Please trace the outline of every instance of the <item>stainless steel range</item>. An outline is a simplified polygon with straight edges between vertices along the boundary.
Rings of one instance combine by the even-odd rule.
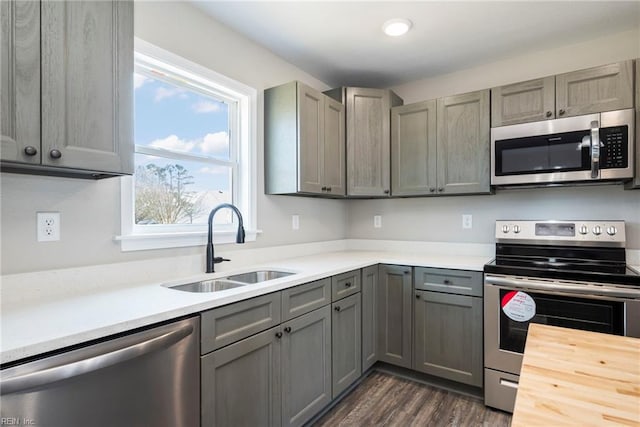
[[[621,221],[496,221],[496,259],[484,266],[484,328],[485,404],[509,412],[513,409],[528,327],[531,322],[625,336],[640,337],[640,273],[626,265],[625,252],[625,223]]]

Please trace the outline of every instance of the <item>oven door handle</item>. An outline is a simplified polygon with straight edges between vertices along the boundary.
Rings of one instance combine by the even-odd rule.
[[[567,285],[559,283],[554,283],[540,282],[532,280],[521,280],[497,276],[485,275],[485,282],[490,285],[518,288],[526,290],[535,290],[557,292],[564,292],[583,295],[627,298],[640,299],[640,289],[631,288],[607,287],[600,285],[581,284]]]

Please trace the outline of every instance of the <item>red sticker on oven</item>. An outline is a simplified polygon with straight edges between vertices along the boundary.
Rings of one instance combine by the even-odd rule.
[[[515,321],[520,322],[527,322],[535,316],[536,308],[535,302],[531,296],[521,291],[511,291],[503,296],[501,303],[502,309],[506,316]]]

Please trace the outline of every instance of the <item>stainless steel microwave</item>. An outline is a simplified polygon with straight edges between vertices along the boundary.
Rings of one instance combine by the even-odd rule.
[[[634,110],[629,109],[544,121],[506,126],[491,129],[491,157],[492,167],[491,184],[495,186],[530,185],[542,185],[632,179],[634,172]]]

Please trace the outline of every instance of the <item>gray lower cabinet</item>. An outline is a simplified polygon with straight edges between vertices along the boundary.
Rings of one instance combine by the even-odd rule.
[[[357,293],[332,303],[332,397],[335,398],[359,378],[362,372],[361,365],[361,294]]]
[[[282,426],[300,426],[308,421],[332,400],[332,349],[331,307],[328,305],[282,324],[282,362],[281,366],[282,378]]]
[[[10,30],[12,37],[3,37],[2,118],[2,151],[3,171],[37,173],[95,178],[133,173],[134,165],[133,118],[133,1],[105,0],[92,2],[81,1],[2,2],[3,33]],[[8,99],[7,87],[14,94]]]
[[[414,360],[414,369],[426,373],[451,380],[475,386],[481,387],[483,370],[482,359],[482,298],[461,295],[422,291],[416,291],[415,309]]]
[[[362,268],[361,298],[362,302],[362,371],[365,372],[378,360],[377,330],[378,300],[377,290],[378,284],[378,265]]]
[[[282,334],[279,326],[255,335],[201,357],[201,373],[202,377],[201,388],[201,422],[203,427],[238,426],[279,426],[281,422],[282,393],[281,388],[281,339],[277,336]]]
[[[350,295],[360,292],[361,288],[361,270],[357,269],[349,272],[339,274],[331,277],[332,291],[332,301],[336,301]]]
[[[295,81],[265,90],[265,190],[267,194],[286,194],[319,195],[337,197],[345,195],[345,131],[344,106],[326,95],[298,81]]]
[[[412,298],[413,289],[412,282],[412,268],[407,266],[387,265],[379,265],[379,277],[377,293],[378,310],[377,317],[377,330],[378,360],[410,369],[412,365],[412,321],[413,317],[412,308],[413,303]]]

